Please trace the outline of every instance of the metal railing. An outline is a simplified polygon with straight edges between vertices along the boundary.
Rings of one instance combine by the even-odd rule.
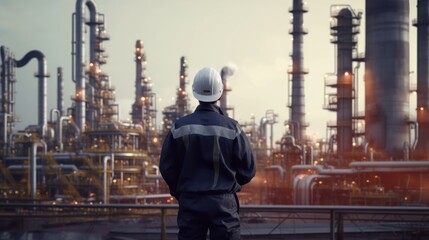
[[[240,210],[240,214],[242,221],[242,239],[268,239],[285,235],[290,239],[306,236],[306,239],[343,239],[359,237],[369,239],[376,234],[399,236],[403,239],[417,239],[421,236],[429,236],[429,207],[371,207],[349,206],[302,206],[280,205],[243,205]],[[176,239],[178,230],[176,220],[178,206],[174,204],[152,204],[144,205],[128,204],[86,205],[60,204],[32,204],[0,203],[0,236],[8,235],[12,237],[3,239],[27,239],[21,234],[52,234],[60,232],[81,232],[88,240],[89,233],[109,239],[123,235],[147,239]],[[35,237],[28,235],[27,240]]]

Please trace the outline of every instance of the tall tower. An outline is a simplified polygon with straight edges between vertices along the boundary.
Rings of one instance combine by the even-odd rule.
[[[188,99],[186,89],[187,73],[188,65],[185,57],[183,55],[180,59],[180,74],[179,87],[177,91],[177,100],[178,111],[179,117],[185,116],[188,112]]]
[[[132,106],[132,113],[131,111],[132,122],[135,124],[142,124],[144,129],[145,133],[152,131],[156,124],[156,96],[152,89],[152,83],[149,77],[147,77],[145,72],[146,68],[146,60],[147,58],[144,49],[143,44],[141,40],[137,40],[135,47],[136,76],[135,85],[135,101]]]
[[[290,111],[290,120],[289,124],[292,130],[291,133],[297,141],[303,141],[306,134],[306,129],[308,125],[305,121],[305,105],[304,82],[304,75],[309,72],[303,68],[303,38],[307,31],[303,27],[303,14],[309,11],[304,5],[303,0],[293,0],[293,5],[289,12],[293,14],[292,28],[289,32],[293,38],[293,50],[291,55],[293,64],[291,69],[288,71],[292,78],[291,104],[289,105]]]
[[[409,144],[410,134],[410,130],[408,125],[409,113],[409,0],[386,0],[380,1],[366,0],[366,27],[365,72],[365,137],[374,152],[381,157],[386,158],[399,159],[403,157],[404,145]]]
[[[356,36],[359,32],[359,28],[361,15],[355,13],[355,11],[348,6],[335,5],[331,7],[331,42],[336,44],[337,56],[336,83],[330,86],[337,88],[336,99],[336,109],[337,114],[336,129],[337,153],[340,154],[352,152],[353,142],[353,102],[355,95],[355,91],[354,84],[356,80],[354,77],[353,68],[353,53],[356,48],[357,40]]]
[[[417,7],[417,20],[413,22],[413,25],[417,27],[417,99],[417,117],[419,133],[418,134],[418,141],[416,151],[416,157],[420,159],[429,159],[429,82],[429,2],[426,0],[418,0]]]
[[[136,72],[135,87],[135,100],[132,106],[132,110],[131,114],[132,122],[136,124],[140,124],[143,123],[143,108],[144,104],[147,99],[145,98],[142,90],[144,85],[147,80],[145,75],[146,65],[146,56],[143,50],[143,44],[141,40],[136,40],[135,51]]]
[[[175,104],[165,107],[162,113],[163,115],[163,130],[165,134],[169,130],[175,121],[184,116],[190,113],[189,106],[189,101],[188,96],[186,90],[187,78],[187,74],[188,64],[186,59],[183,55],[180,59],[180,71],[179,86],[176,92],[176,99]]]

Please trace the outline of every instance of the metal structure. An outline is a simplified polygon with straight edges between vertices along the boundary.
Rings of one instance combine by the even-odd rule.
[[[325,84],[338,90],[333,95],[333,100],[329,104],[334,106],[327,109],[336,111],[337,115],[336,125],[330,126],[335,128],[336,132],[337,154],[342,155],[352,152],[353,148],[353,139],[354,135],[353,122],[353,102],[356,94],[354,73],[353,70],[353,54],[357,49],[357,38],[356,36],[359,32],[361,13],[357,13],[349,6],[333,5],[331,8],[331,43],[336,44],[337,61],[336,62],[336,78],[334,82],[328,82]]]
[[[368,207],[346,206],[302,206],[280,205],[241,205],[240,209],[241,229],[241,239],[328,239],[332,240],[351,239],[389,239],[393,240],[406,239],[425,239],[428,233],[429,213],[428,208],[415,206],[403,207]],[[9,225],[8,229],[3,230],[5,235],[19,236],[24,235],[28,238],[50,238],[56,235],[72,236],[73,238],[98,239],[122,238],[134,236],[144,239],[177,239],[178,228],[175,222],[179,208],[177,204],[123,204],[91,205],[87,204],[71,205],[58,204],[54,206],[46,204],[0,204],[0,211],[3,223]],[[20,211],[10,211],[15,209]]]
[[[180,71],[179,86],[176,92],[176,104],[168,106],[162,112],[164,116],[163,119],[163,129],[164,133],[169,130],[174,122],[180,118],[190,113],[189,106],[189,99],[186,90],[187,79],[188,73],[187,74],[188,64],[186,59],[183,55],[180,59]]]
[[[1,52],[1,97],[1,103],[0,107],[1,115],[0,122],[1,120],[0,142],[2,146],[2,155],[5,155],[7,153],[9,146],[9,138],[13,131],[14,124],[15,120],[15,88],[16,84],[15,67],[15,59],[13,53],[11,53],[7,47],[1,46],[0,50]]]
[[[293,37],[292,67],[289,72],[291,88],[290,97],[290,118],[286,123],[290,127],[278,142],[274,139],[273,128],[278,116],[273,110],[268,110],[258,123],[253,115],[250,124],[240,124],[248,136],[254,149],[259,170],[253,182],[240,193],[245,203],[270,204],[289,204],[412,205],[429,205],[428,161],[429,155],[427,151],[429,121],[426,117],[428,82],[427,78],[428,2],[419,1],[418,18],[413,24],[418,27],[419,40],[418,67],[418,102],[417,123],[409,119],[409,99],[408,0],[367,1],[366,52],[365,58],[357,54],[357,39],[361,15],[348,6],[336,5],[331,8],[331,27],[332,43],[336,44],[336,73],[325,84],[336,92],[328,94],[328,109],[337,112],[336,122],[327,128],[335,132],[322,141],[314,143],[307,140],[304,101],[304,75],[308,73],[303,66],[303,37],[307,32],[303,27],[303,14],[308,11],[302,1],[294,0],[291,10],[293,29],[289,32]],[[47,118],[47,64],[44,55],[38,51],[30,51],[19,61],[7,47],[1,47],[0,166],[0,201],[30,201],[54,203],[125,203],[172,202],[166,186],[161,179],[158,167],[161,141],[174,122],[190,112],[188,95],[186,91],[188,63],[185,57],[180,57],[179,85],[176,89],[174,103],[163,110],[163,129],[156,128],[156,96],[152,89],[151,79],[146,76],[146,54],[141,40],[137,40],[135,46],[135,94],[131,112],[131,121],[121,121],[117,118],[119,105],[115,103],[115,93],[108,76],[102,69],[107,57],[103,43],[110,38],[106,33],[104,15],[99,13],[93,0],[77,0],[72,27],[72,80],[75,84],[72,106],[63,109],[63,79],[62,68],[57,69],[56,109],[51,109],[49,122]],[[38,59],[38,122],[21,130],[14,129],[17,118],[15,114],[16,70],[24,66],[33,58]],[[365,115],[357,115],[358,67],[365,59]],[[219,104],[225,113],[231,110],[227,102],[230,89],[227,81],[233,70],[227,66],[220,70],[225,89]],[[358,127],[365,120],[365,137]],[[418,148],[414,150],[418,139]]]
[[[135,54],[136,70],[135,93],[135,101],[132,107],[131,117],[134,124],[142,124],[145,132],[153,131],[156,126],[156,94],[152,90],[152,82],[150,78],[146,76],[145,70],[146,70],[147,59],[146,55],[144,51],[143,43],[141,40],[137,40],[136,43]]]
[[[291,76],[291,87],[292,89],[290,97],[291,97],[291,102],[289,106],[290,110],[290,119],[289,124],[292,129],[291,134],[300,142],[304,142],[306,135],[306,129],[308,125],[305,120],[305,105],[304,82],[304,75],[309,72],[304,68],[303,40],[305,34],[307,34],[307,30],[303,26],[304,19],[303,16],[308,10],[303,0],[293,0],[293,5],[289,12],[293,14],[292,24],[292,28],[289,32],[293,39],[293,50],[291,55],[292,61],[292,67],[288,72]]]
[[[365,135],[370,147],[377,156],[387,159],[400,159],[404,157],[404,149],[411,145],[410,141],[409,112],[409,20],[409,1],[397,0],[376,1],[366,0],[366,18],[365,73]]]
[[[59,113],[59,116],[63,116],[64,112],[64,108],[63,91],[63,71],[62,67],[58,67],[57,70],[57,109]]]
[[[417,90],[417,107],[418,139],[415,156],[420,159],[427,159],[429,156],[429,134],[429,1],[418,0],[417,7],[417,19],[412,24],[417,27]]]

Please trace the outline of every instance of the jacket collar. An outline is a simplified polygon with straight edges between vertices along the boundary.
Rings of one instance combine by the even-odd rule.
[[[201,102],[200,103],[196,109],[195,111],[213,111],[218,113],[222,115],[224,115],[223,111],[220,108],[220,107],[215,104],[211,103]]]

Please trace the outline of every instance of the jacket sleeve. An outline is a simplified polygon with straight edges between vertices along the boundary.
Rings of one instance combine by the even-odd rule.
[[[247,137],[243,131],[237,137],[234,151],[237,158],[236,167],[236,179],[238,184],[242,185],[246,184],[251,181],[251,179],[255,176],[256,172],[256,167],[255,160],[251,146],[249,141]]]
[[[160,159],[160,164],[159,168],[162,176],[169,188],[171,195],[177,199],[179,198],[178,194],[176,190],[179,173],[179,166],[177,158],[175,156],[175,150],[176,148],[175,141],[170,131],[164,140],[163,145],[161,152]]]

